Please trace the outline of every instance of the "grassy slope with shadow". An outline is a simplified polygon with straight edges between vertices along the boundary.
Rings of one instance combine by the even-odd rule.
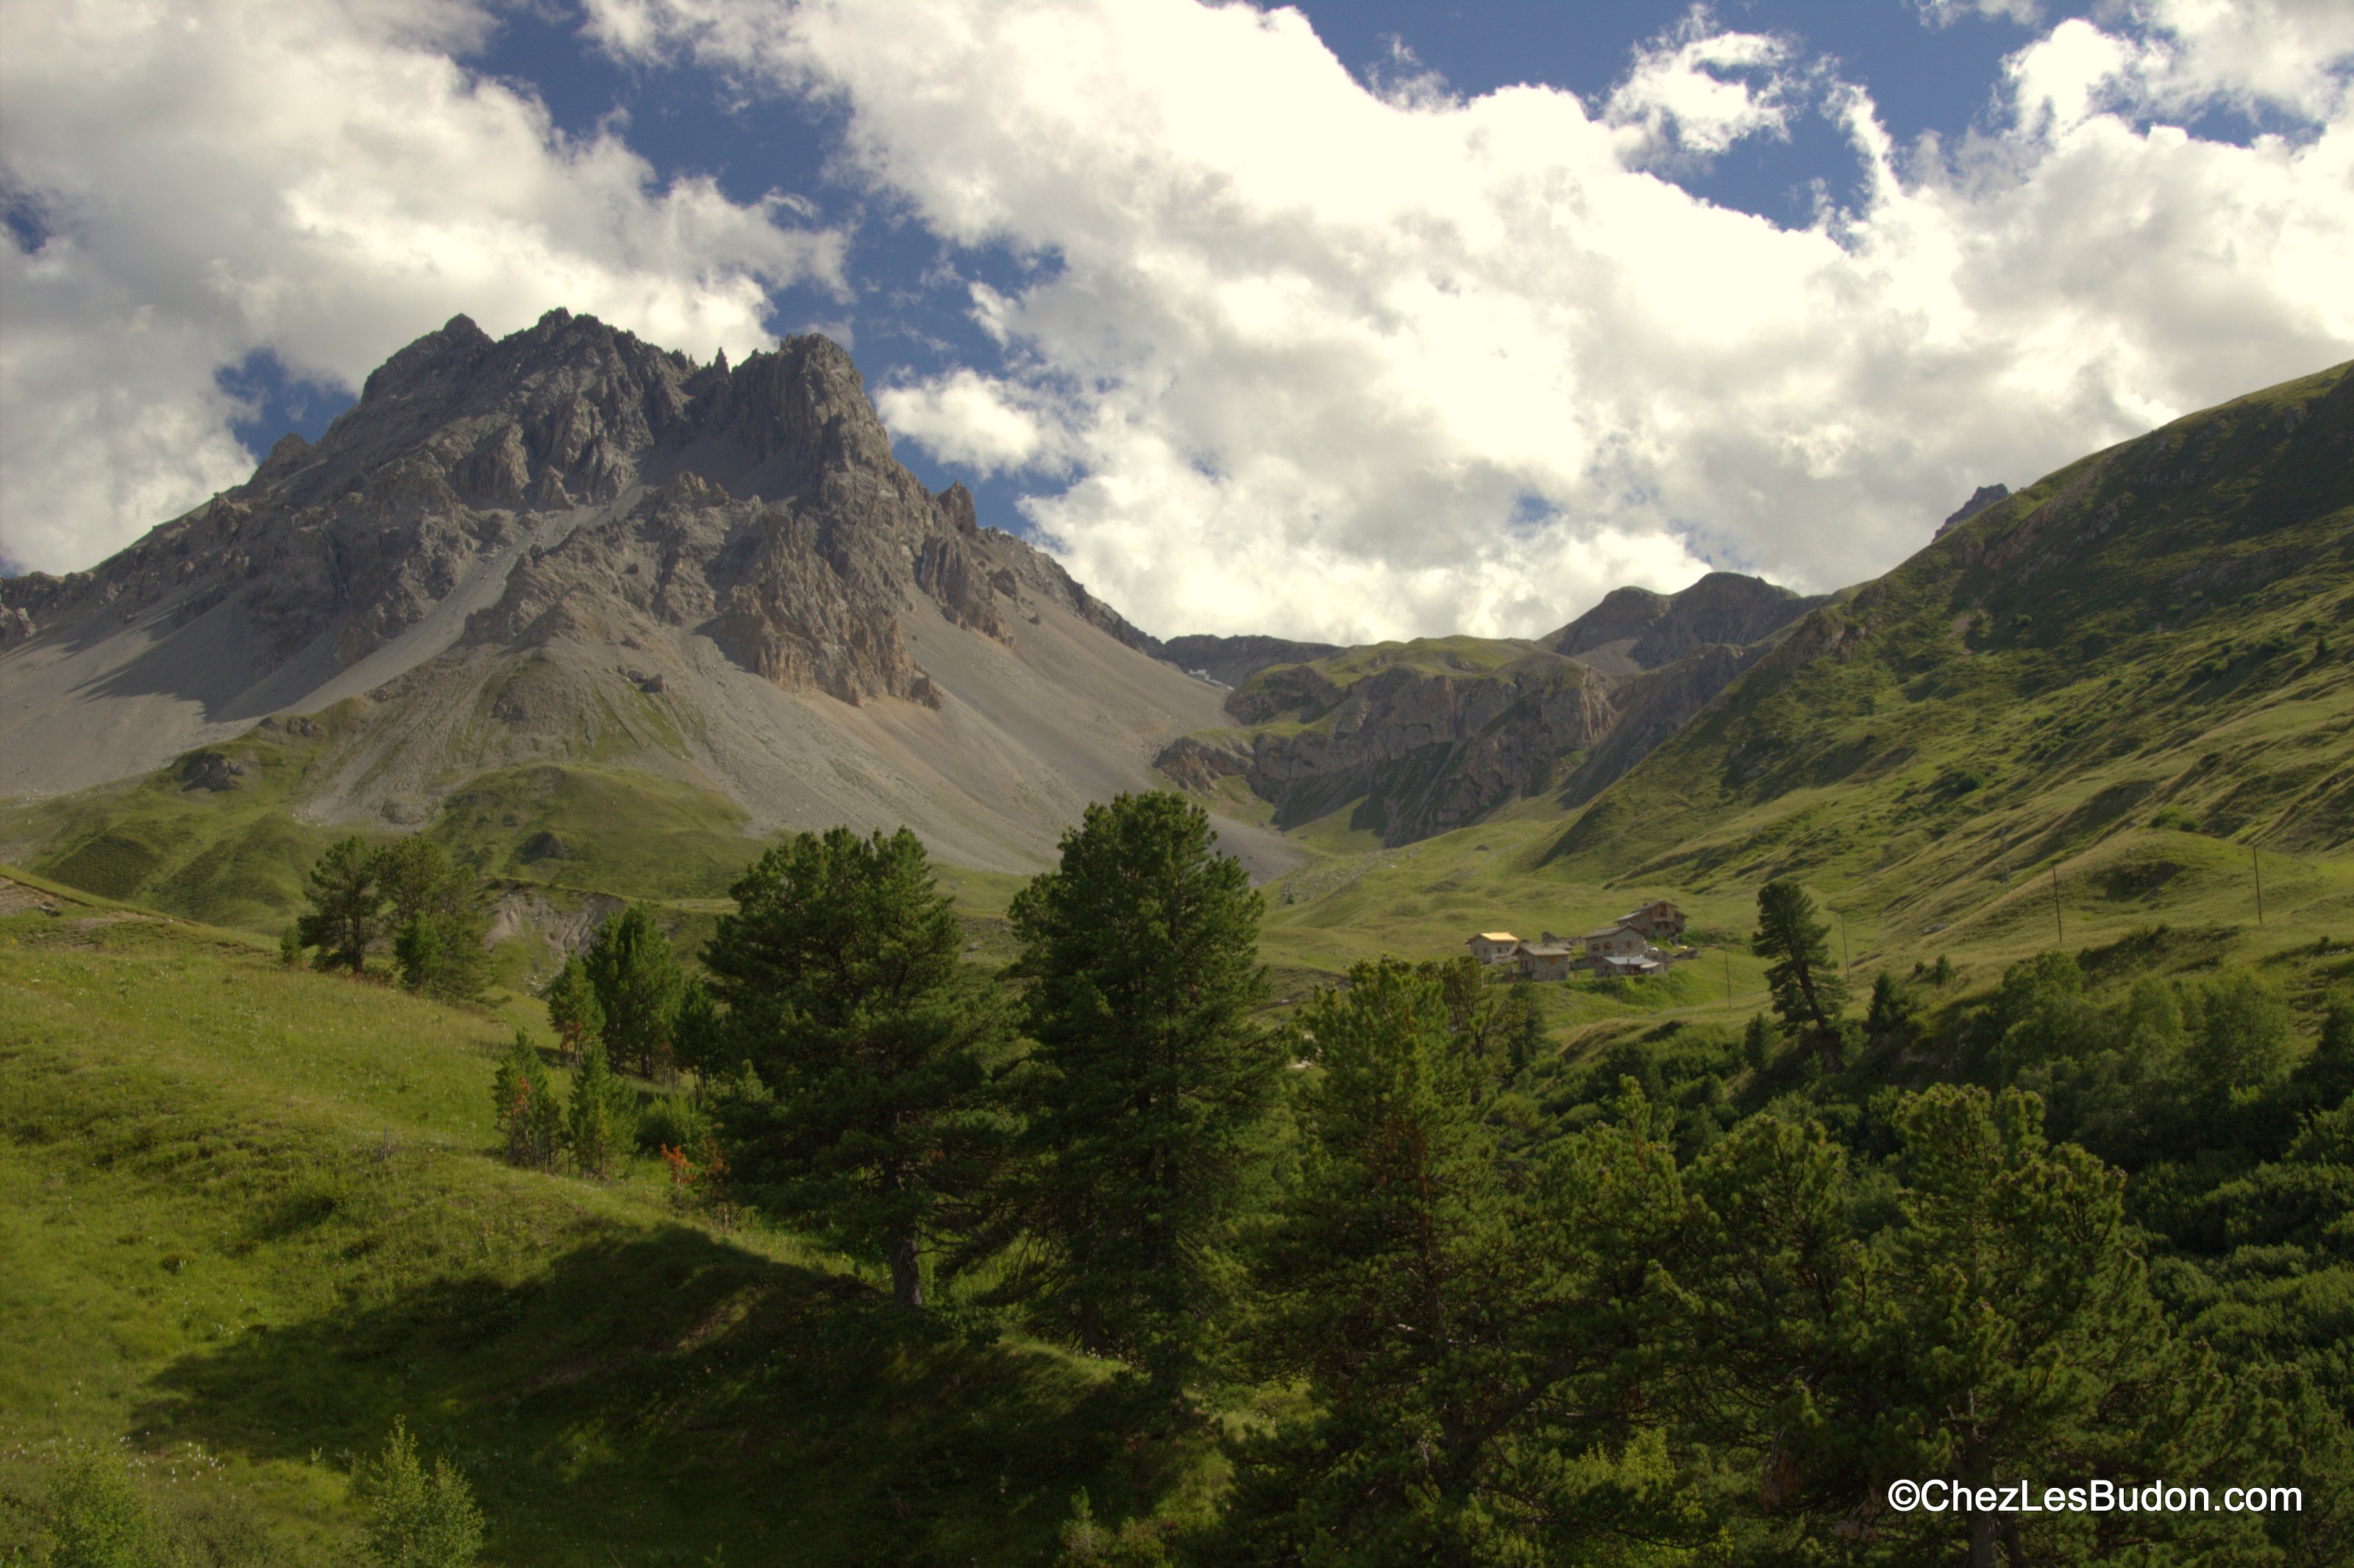
[[[703,1562],[724,1542],[730,1560],[809,1563],[1036,1561],[1080,1486],[1112,1517],[1172,1480],[1102,1366],[982,1330],[953,1312],[911,1325],[847,1266],[757,1228],[726,1234],[675,1204],[645,1162],[612,1185],[512,1170],[493,1157],[485,1085],[509,1024],[486,1012],[438,1007],[377,985],[279,968],[260,943],[48,892],[49,916],[15,888],[0,930],[0,1559],[37,1539],[31,1507],[58,1440],[126,1441],[160,1507],[184,1519],[260,1521],[284,1562],[340,1562],[357,1528],[346,1467],[404,1414],[427,1447],[460,1461],[493,1520],[492,1563]]]
[[[2300,856],[2338,858],[2354,846],[2354,375],[2342,366],[2203,412],[2066,468],[1959,527],[1842,606],[1816,610],[1773,655],[1577,817],[1547,853],[1567,875],[1658,876],[1701,887],[1797,874],[1871,887],[1870,901],[1924,927],[1954,921],[1956,884],[2068,863],[2170,809],[2212,835]]]

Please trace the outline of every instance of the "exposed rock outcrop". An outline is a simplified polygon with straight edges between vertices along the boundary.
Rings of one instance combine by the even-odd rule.
[[[1978,487],[1969,499],[1940,524],[1934,536],[1941,537],[1951,529],[2009,497],[2010,493],[2007,485],[1999,482]]]
[[[1826,596],[1803,597],[1765,580],[1737,573],[1712,572],[1676,594],[1665,595],[1637,588],[1614,589],[1590,610],[1542,641],[1557,652],[1583,659],[1615,675],[1660,668],[1710,644],[1745,646],[1766,640],[1827,600]]]
[[[1232,771],[1245,771],[1255,791],[1275,803],[1277,825],[1289,828],[1356,801],[1352,825],[1379,832],[1386,843],[1404,843],[1469,823],[1518,794],[1543,785],[1563,756],[1589,747],[1607,733],[1616,717],[1606,676],[1575,661],[1538,652],[1489,675],[1434,674],[1402,663],[1381,669],[1341,687],[1311,665],[1264,673],[1255,690],[1229,698],[1229,710],[1261,711],[1287,692],[1300,696],[1286,721],[1225,737],[1197,734],[1165,747],[1157,764],[1168,776],[1195,789]]]
[[[961,485],[935,497],[899,464],[847,353],[820,334],[799,336],[736,366],[696,364],[587,317],[556,310],[530,329],[495,342],[462,315],[404,348],[368,377],[360,398],[315,445],[286,437],[244,485],[161,527],[93,572],[8,582],[0,613],[0,647],[101,608],[125,621],[172,599],[183,622],[240,595],[254,679],[306,652],[335,670],[354,664],[419,622],[482,561],[531,537],[553,535],[515,566],[497,603],[469,620],[471,638],[514,642],[603,634],[642,619],[704,629],[737,662],[782,686],[858,703],[886,697],[937,703],[937,691],[909,652],[898,617],[920,594],[959,626],[1006,644],[1027,600],[1059,604],[1135,649],[1151,641],[1016,536],[981,526]],[[534,519],[587,509],[599,514],[550,529]]]
[[[1218,721],[1218,693],[1149,655],[1156,645],[1037,549],[981,522],[961,486],[934,493],[900,465],[848,354],[817,334],[707,366],[560,310],[495,343],[462,316],[395,354],[319,440],[281,440],[246,482],[158,528],[92,571],[0,583],[0,795],[50,794],[149,771],[253,731],[308,736],[298,801],[312,820],[416,825],[463,797],[497,798],[493,776],[560,780],[579,767],[619,798],[699,801],[673,825],[691,835],[740,810],[749,828],[909,825],[953,863],[1034,871],[1089,801],[1155,785],[1150,759],[1173,736]],[[1220,841],[1266,875],[1298,857],[1265,829],[1225,821]],[[239,779],[203,764],[188,789],[235,787]],[[525,829],[501,807],[487,829]]]
[[[1398,844],[1465,825],[1516,797],[1557,788],[1565,805],[1588,800],[1676,731],[1827,599],[1803,597],[1753,577],[1714,572],[1672,596],[1624,588],[1539,643],[1480,643],[1499,667],[1452,673],[1429,662],[1458,660],[1442,646],[1396,644],[1296,662],[1254,665],[1225,701],[1225,713],[1242,729],[1199,732],[1163,748],[1158,767],[1180,786],[1204,791],[1238,771],[1288,827],[1356,802],[1352,825],[1381,831],[1385,842]],[[1231,639],[1238,660],[1286,647],[1277,639]],[[1368,658],[1384,667],[1362,674]]]
[[[1255,635],[1223,636],[1194,634],[1167,640],[1153,649],[1157,656],[1190,673],[1199,672],[1223,685],[1237,688],[1255,673],[1277,665],[1300,663],[1344,652],[1341,646]]]

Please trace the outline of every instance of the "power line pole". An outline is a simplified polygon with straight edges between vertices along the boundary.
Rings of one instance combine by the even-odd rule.
[[[2264,923],[2264,911],[2262,889],[2260,855],[2255,846],[2251,844],[2252,863],[2254,871],[2255,885],[2256,910],[2260,927]]]
[[[2051,868],[2052,885],[2055,920],[2055,929],[2058,946],[2064,948],[2064,925],[2062,917],[2059,880],[2056,864]]]
[[[1850,978],[1851,963],[1849,954],[1847,918],[1842,911],[1840,916],[1842,953],[1842,980]]]
[[[1734,998],[1732,977],[1730,971],[1730,950],[1726,949],[1723,956],[1724,959],[1726,996],[1725,1007],[1728,1012],[1732,1010]]]

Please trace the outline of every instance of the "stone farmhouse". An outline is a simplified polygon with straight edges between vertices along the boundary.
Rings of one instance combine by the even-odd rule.
[[[1618,917],[1616,927],[1635,930],[1655,943],[1680,942],[1686,926],[1686,917],[1681,909],[1663,898],[1643,906]]]
[[[1493,964],[1510,960],[1522,946],[1521,939],[1510,932],[1480,932],[1467,940],[1472,957],[1482,964]]]
[[[1668,900],[1656,900],[1621,916],[1612,925],[1574,939],[1545,931],[1536,942],[1526,941],[1509,932],[1480,932],[1466,940],[1472,956],[1482,964],[1512,963],[1522,978],[1532,980],[1566,980],[1580,969],[1597,975],[1641,976],[1662,972],[1673,956],[1659,945],[1679,942],[1687,923],[1683,912]]]
[[[1588,932],[1581,939],[1589,964],[1604,959],[1644,957],[1652,951],[1652,942],[1643,931],[1620,924]]]
[[[1523,979],[1534,980],[1567,980],[1578,965],[1578,956],[1568,941],[1547,931],[1539,942],[1521,944],[1513,959],[1518,973]]]

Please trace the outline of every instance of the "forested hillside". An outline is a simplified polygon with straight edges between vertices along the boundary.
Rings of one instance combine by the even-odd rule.
[[[0,1540],[37,1553],[118,1526],[160,1563],[475,1562],[538,1563],[726,1560],[1122,1563],[1565,1563],[2339,1562],[2354,1543],[2354,1372],[2343,1356],[2354,1286],[2354,948],[2325,940],[2243,964],[2163,926],[2078,951],[2052,947],[1975,987],[1942,958],[1850,985],[1824,918],[1793,881],[1761,890],[1749,940],[1769,982],[1766,1009],[1549,1030],[1539,991],[1471,962],[1372,962],[1288,1009],[1253,960],[1264,906],[1196,809],[1161,794],[1096,808],[1011,906],[1006,964],[975,952],[913,836],[807,835],[780,844],[734,885],[733,910],[681,949],[642,906],[608,923],[537,1001],[435,1003],[482,982],[435,968],[431,936],[465,910],[457,863],[348,841],[321,857],[306,916],[277,949],[16,880],[0,919],[5,1067],[9,1446],[0,1452]],[[1923,1512],[1891,1504],[1894,1481],[2203,1487],[2208,1510]],[[2226,1488],[2291,1488],[2254,1512],[2222,1509]]]

